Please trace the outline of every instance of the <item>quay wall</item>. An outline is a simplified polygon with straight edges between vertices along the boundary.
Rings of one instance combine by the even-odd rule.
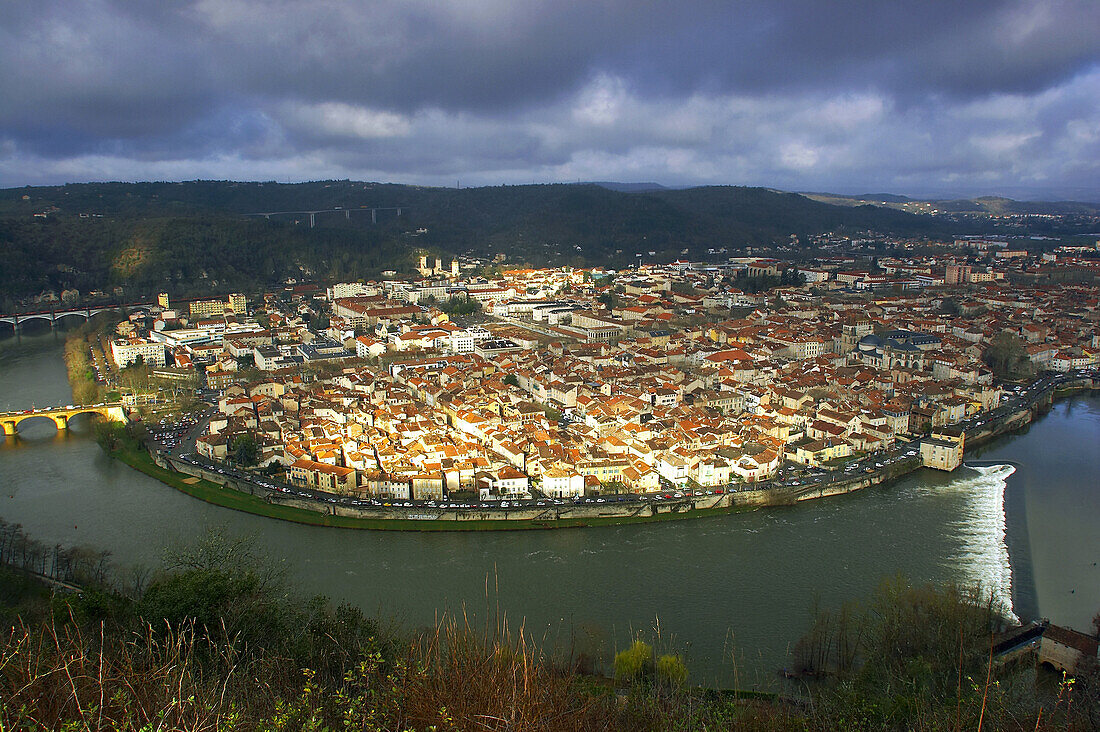
[[[356,506],[289,495],[170,457],[153,455],[153,461],[161,468],[204,480],[228,489],[253,496],[272,506],[284,506],[309,512],[313,514],[367,522],[370,528],[424,529],[498,528],[502,529],[545,528],[673,519],[774,506],[794,505],[798,502],[845,494],[894,480],[921,467],[920,459],[914,458],[851,476],[835,473],[816,483],[800,486],[768,486],[753,490],[740,490],[714,495],[690,496],[659,501],[594,503],[502,508],[489,506],[466,509],[446,509],[423,506]],[[1025,427],[1052,407],[1056,392],[1053,388],[1045,391],[1029,404],[991,417],[987,425],[966,432],[966,449],[977,447],[997,437]],[[1056,393],[1059,397],[1086,390],[1100,389],[1100,383],[1092,378],[1065,383]]]

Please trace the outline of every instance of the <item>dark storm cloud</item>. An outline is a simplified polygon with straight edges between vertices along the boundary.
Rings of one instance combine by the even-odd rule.
[[[712,66],[718,87],[736,91],[819,85],[888,89],[898,95],[937,93],[968,95],[1036,90],[1074,75],[1097,60],[1094,27],[1100,22],[1100,6],[1091,2],[1009,2],[989,0],[898,2],[867,0],[839,3],[794,0],[780,3],[753,3],[747,24],[741,13],[717,12],[701,36],[692,36],[698,25],[673,40],[676,46],[694,49],[679,79],[686,83]],[[663,50],[674,57],[672,46]]]
[[[1100,4],[1094,0],[910,1],[651,1],[379,0],[359,3],[330,0],[49,0],[7,4],[0,29],[0,184],[111,177],[376,177],[434,183],[461,175],[471,183],[636,176],[676,183],[711,182],[760,183],[804,188],[879,182],[901,185],[1086,184],[1100,176],[1098,113]]]
[[[127,137],[170,132],[202,112],[220,94],[205,75],[205,64],[171,28],[151,24],[144,19],[105,6],[102,13],[85,12],[98,4],[7,3],[0,25],[0,68],[4,69],[0,84],[0,123],[3,131],[56,130],[59,137],[67,132],[78,135]]]
[[[641,89],[753,92],[818,85],[887,88],[900,91],[974,94],[1038,90],[1075,74],[1096,61],[1095,27],[1100,27],[1100,5],[1092,0],[1021,2],[979,0],[822,2],[818,0],[718,3],[704,0],[667,2],[501,2],[263,3],[223,0],[177,14],[211,57],[225,61],[219,67],[225,81],[279,96],[292,89],[308,98],[357,99],[407,111],[427,105],[453,109],[498,110],[537,102],[569,92],[595,69],[628,77]]]

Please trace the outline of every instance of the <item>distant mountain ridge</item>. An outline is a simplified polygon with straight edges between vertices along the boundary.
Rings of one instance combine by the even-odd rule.
[[[869,194],[851,195],[806,192],[802,195],[816,201],[843,206],[855,206],[867,204],[889,207],[896,210],[962,214],[1008,215],[1100,215],[1100,204],[1080,201],[1021,201],[1001,196],[985,196],[974,198],[939,199],[935,198],[916,198],[893,194]]]
[[[466,204],[477,205],[492,196],[526,205],[533,203],[533,194],[551,201],[564,191],[595,188],[628,196],[657,196],[675,194],[681,203],[690,207],[691,198],[711,199],[718,190],[734,204],[738,198],[752,198],[757,205],[763,205],[762,193],[772,193],[776,203],[790,196],[847,208],[869,205],[904,210],[906,204],[929,203],[946,212],[1036,213],[1070,214],[1100,212],[1099,204],[1075,201],[1034,202],[991,196],[968,199],[922,199],[887,193],[849,195],[820,192],[793,193],[771,188],[728,186],[671,187],[653,182],[599,182],[568,184],[507,185],[456,189],[372,182],[326,181],[287,184],[271,182],[192,181],[132,183],[106,182],[0,189],[0,216],[36,213],[51,205],[67,213],[90,212],[114,215],[136,215],[213,213],[234,214],[317,209],[427,205],[430,209],[442,211]]]
[[[902,203],[912,200],[908,197],[903,195],[890,194],[886,193],[879,193],[875,194],[863,194],[857,197],[863,200],[879,200],[887,202]]]
[[[628,183],[618,182],[595,181],[590,184],[597,185],[612,190],[622,192],[640,192],[660,190],[668,190],[666,186],[653,182]]]

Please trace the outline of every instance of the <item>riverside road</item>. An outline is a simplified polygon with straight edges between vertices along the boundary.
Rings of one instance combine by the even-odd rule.
[[[172,449],[150,438],[148,445],[151,453],[171,469],[180,470],[274,502],[293,501],[310,505],[320,513],[335,513],[338,506],[352,513],[368,512],[371,518],[418,519],[442,517],[435,512],[491,512],[494,518],[520,520],[561,518],[573,508],[600,509],[600,517],[638,517],[643,509],[653,515],[668,509],[680,510],[726,508],[739,505],[738,494],[774,494],[777,500],[755,500],[753,504],[786,503],[801,496],[828,495],[847,483],[854,489],[899,477],[921,467],[919,448],[921,437],[898,441],[890,448],[849,461],[842,469],[826,470],[787,463],[771,479],[750,483],[735,483],[702,489],[676,486],[662,479],[662,489],[652,493],[578,497],[574,499],[531,498],[472,502],[361,498],[314,491],[252,472],[231,464],[207,460],[194,453],[195,438],[203,434],[211,412],[207,412]],[[969,433],[977,433],[982,440],[1020,427],[1027,422],[1006,423],[1007,418],[1035,408],[1061,386],[1097,388],[1097,370],[1081,370],[1067,373],[1045,372],[1029,384],[1008,386],[1002,403],[994,410],[977,414],[951,426]]]

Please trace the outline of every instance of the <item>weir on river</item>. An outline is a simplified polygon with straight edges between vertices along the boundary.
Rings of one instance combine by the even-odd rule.
[[[76,419],[64,433],[42,420],[28,422],[0,444],[0,514],[42,542],[110,549],[117,565],[157,566],[166,548],[192,541],[211,527],[254,537],[258,549],[282,568],[294,590],[350,601],[407,625],[428,625],[443,611],[467,611],[480,621],[489,606],[507,613],[511,627],[524,626],[542,643],[606,658],[638,631],[651,635],[659,622],[663,645],[684,653],[694,681],[733,685],[735,673],[742,686],[779,684],[775,669],[787,664],[786,651],[805,629],[815,596],[825,608],[868,596],[884,577],[900,573],[915,581],[981,583],[1024,620],[1043,614],[1059,624],[1085,629],[1100,600],[1100,538],[1093,528],[1100,522],[1100,471],[1094,453],[1100,441],[1100,397],[1064,400],[1022,434],[998,439],[966,458],[983,465],[946,474],[924,469],[889,485],[798,505],[689,521],[553,531],[425,534],[335,530],[292,524],[236,512],[200,502],[104,456],[85,421]],[[69,404],[61,335],[49,333],[0,340],[0,409],[21,411],[32,404]]]

